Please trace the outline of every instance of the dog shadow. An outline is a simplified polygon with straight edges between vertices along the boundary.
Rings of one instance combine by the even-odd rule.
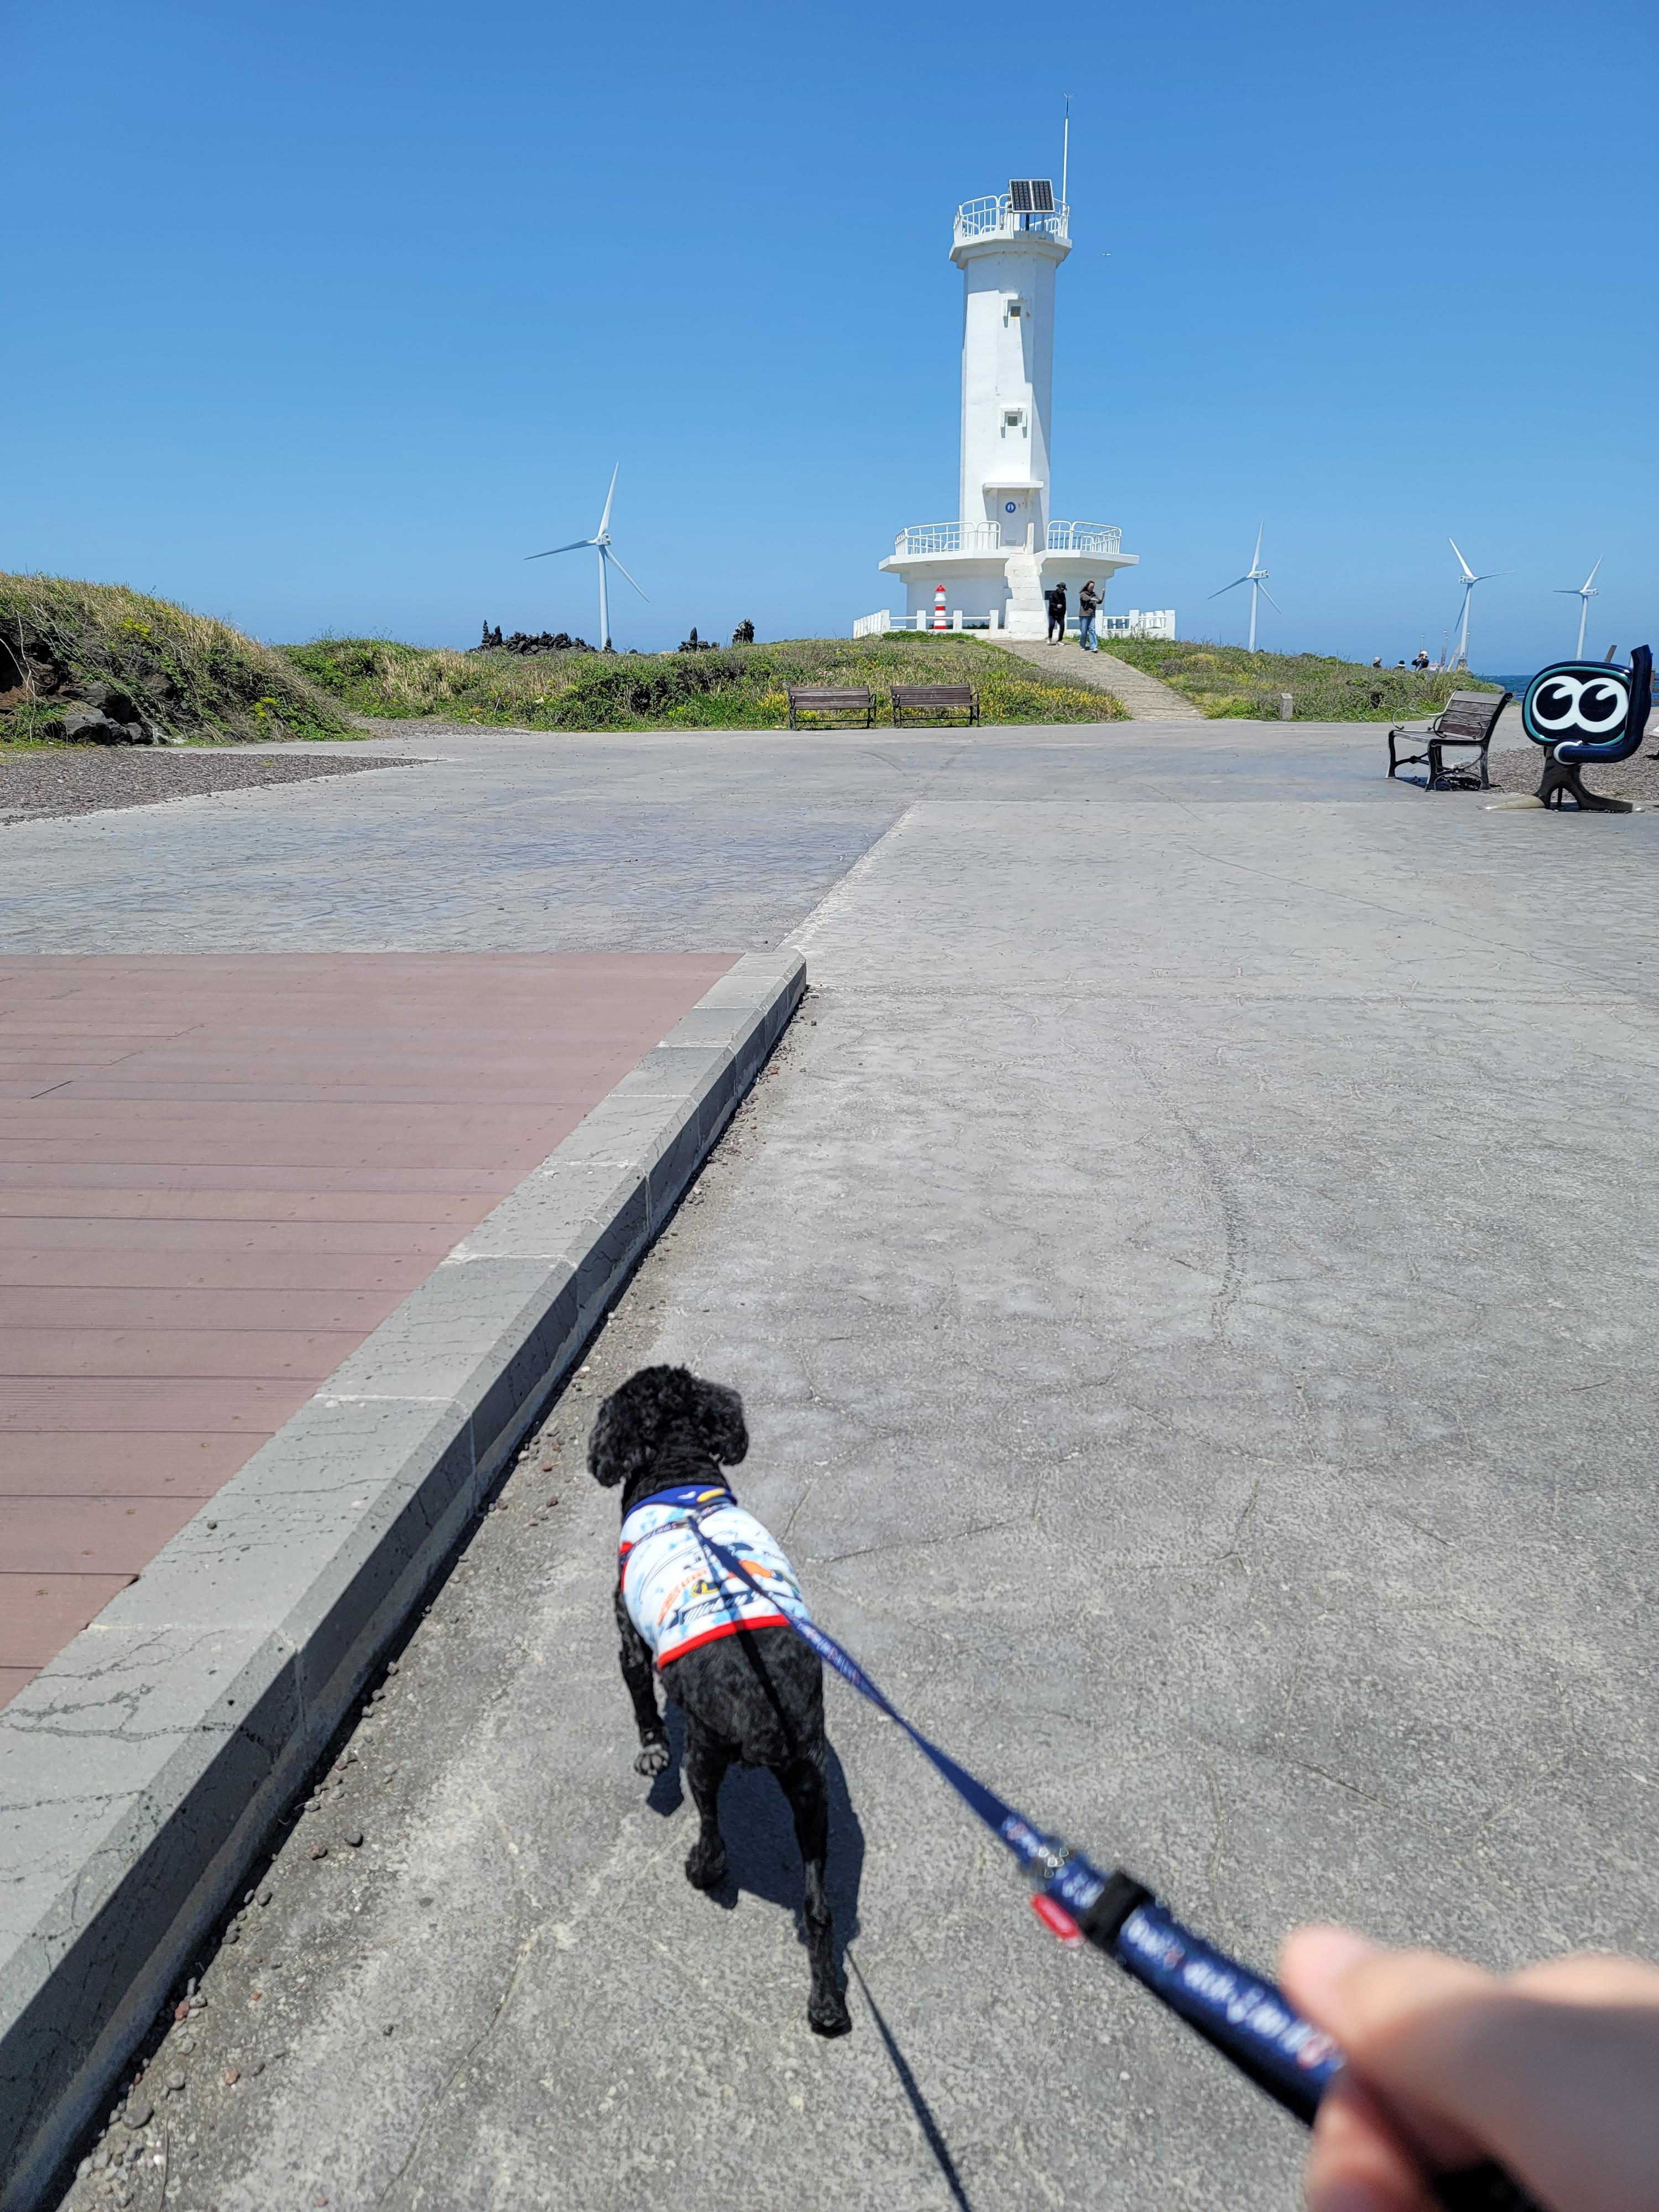
[[[793,1913],[799,1941],[805,1944],[802,1865],[789,1805],[775,1777],[767,1771],[733,1766],[726,1776],[720,1796],[720,1821],[728,1865],[721,1883],[705,1894],[720,1908],[734,1911],[743,1893]],[[852,1802],[842,1764],[832,1743],[828,1747],[829,1841],[825,1879],[833,1917],[835,1962],[838,1975],[844,1975],[846,1948],[859,1934],[858,1908],[865,1852],[864,1832]],[[654,1778],[646,1804],[665,1819],[678,1811],[686,1800],[681,1779],[684,1718],[671,1701],[665,1714],[671,1757],[669,1765]]]

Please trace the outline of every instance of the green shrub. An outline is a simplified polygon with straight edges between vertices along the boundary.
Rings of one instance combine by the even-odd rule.
[[[1126,710],[1112,695],[1061,681],[994,646],[955,633],[941,637],[900,633],[858,640],[808,639],[681,654],[564,653],[533,656],[417,647],[385,640],[325,638],[283,650],[296,669],[349,712],[379,717],[433,716],[463,722],[544,729],[775,728],[787,725],[788,684],[868,685],[878,719],[889,720],[893,683],[970,684],[980,692],[982,719],[988,723],[1090,722],[1121,719]]]

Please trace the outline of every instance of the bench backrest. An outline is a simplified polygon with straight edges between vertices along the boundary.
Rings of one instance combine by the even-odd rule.
[[[1482,739],[1490,734],[1501,711],[1511,696],[1508,691],[1491,693],[1459,692],[1452,695],[1437,719],[1437,733],[1442,736]]]
[[[894,685],[892,696],[900,707],[973,708],[975,694],[972,687],[965,685],[932,685],[909,686]]]
[[[846,687],[812,687],[788,686],[788,696],[791,705],[796,708],[818,711],[867,708],[871,703],[871,693],[868,688]]]

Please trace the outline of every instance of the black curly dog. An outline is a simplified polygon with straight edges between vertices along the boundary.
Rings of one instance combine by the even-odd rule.
[[[684,1863],[690,1881],[708,1890],[722,1881],[727,1866],[716,1807],[720,1784],[732,1762],[772,1771],[789,1802],[804,1864],[805,1933],[811,1970],[810,2026],[826,2038],[847,2033],[852,2026],[833,1955],[832,1919],[825,1885],[828,1824],[827,1754],[821,1666],[817,1656],[787,1627],[773,1625],[719,1637],[670,1660],[662,1674],[665,1693],[683,1710],[685,1725],[684,1777],[700,1815],[701,1831]],[[658,1365],[637,1372],[601,1404],[588,1443],[588,1470],[602,1486],[622,1486],[621,1517],[653,1492],[687,1484],[731,1488],[720,1470],[743,1462],[749,1446],[741,1398],[735,1391],[696,1376],[684,1368]],[[642,1747],[635,1763],[640,1773],[655,1777],[669,1764],[668,1738],[656,1703],[652,1653],[627,1613],[619,1583],[615,1601],[623,1673],[631,1698]]]

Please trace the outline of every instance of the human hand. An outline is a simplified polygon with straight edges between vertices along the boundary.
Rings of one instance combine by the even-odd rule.
[[[1659,2212],[1659,1967],[1631,1959],[1590,1953],[1557,1957],[1501,1978],[1437,1952],[1387,1950],[1345,1929],[1307,1928],[1292,1934],[1281,1954],[1279,1981],[1292,2004],[1343,2045],[1348,2064],[1321,2102],[1304,2180],[1309,2212],[1434,2212],[1429,2177],[1493,2160],[1553,2212]]]

